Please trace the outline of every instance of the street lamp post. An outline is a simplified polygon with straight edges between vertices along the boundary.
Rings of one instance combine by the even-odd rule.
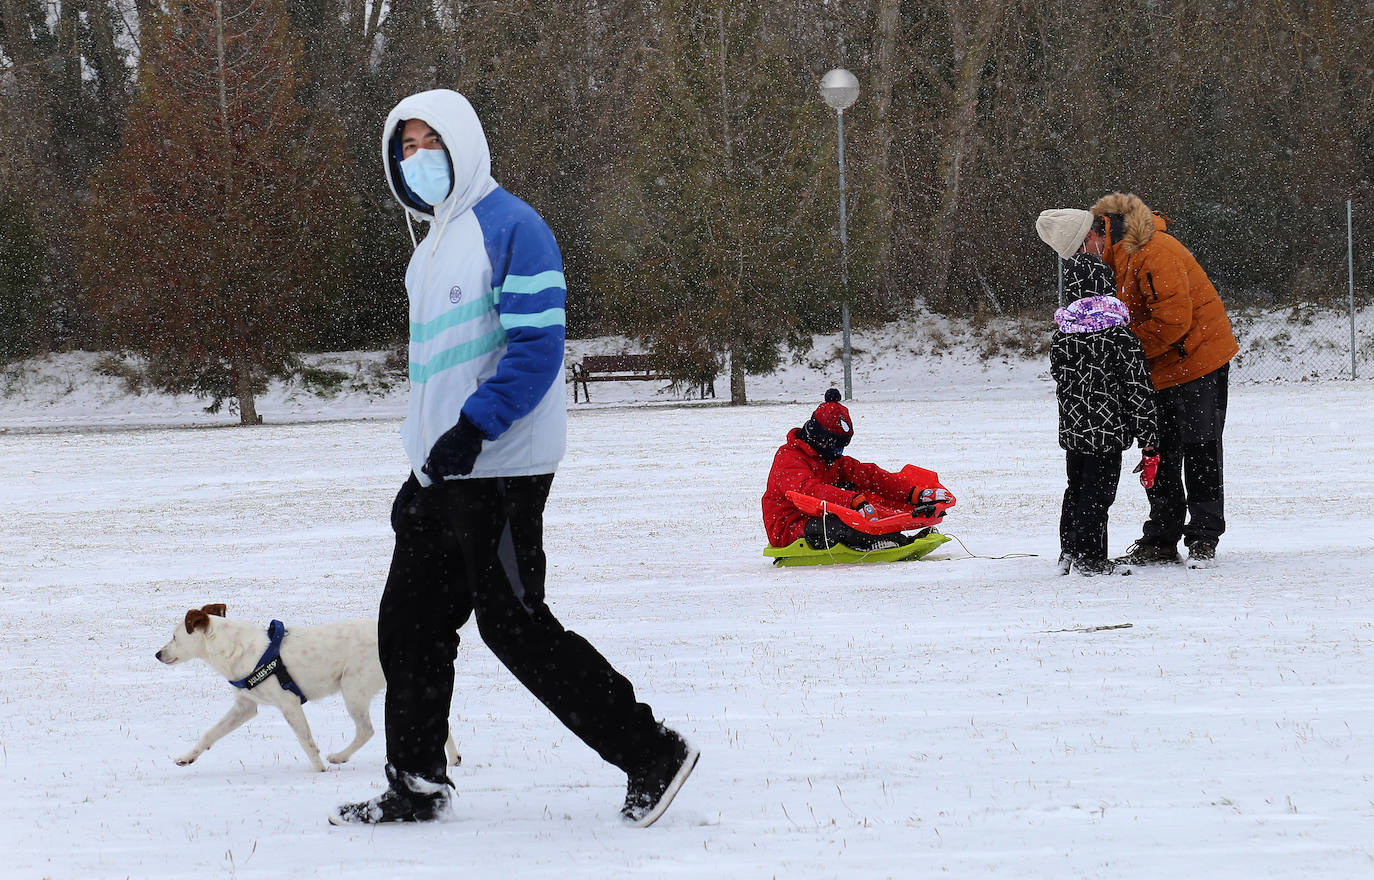
[[[841,304],[842,330],[842,353],[844,396],[846,400],[852,399],[851,352],[850,337],[850,318],[848,301],[846,195],[845,188],[844,135],[843,112],[856,101],[859,91],[858,79],[846,69],[838,68],[830,71],[821,79],[820,90],[823,98],[828,105],[837,111],[839,179],[840,198],[839,205],[839,225],[841,248],[842,293],[846,297]]]

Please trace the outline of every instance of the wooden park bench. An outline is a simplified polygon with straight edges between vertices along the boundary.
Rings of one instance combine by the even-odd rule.
[[[656,358],[647,354],[620,354],[616,355],[585,355],[581,362],[572,364],[571,368],[574,391],[574,402],[578,402],[578,386],[580,383],[583,402],[590,402],[588,383],[607,381],[676,381],[676,377],[661,369]],[[715,396],[713,382],[703,382],[698,389],[702,399]]]

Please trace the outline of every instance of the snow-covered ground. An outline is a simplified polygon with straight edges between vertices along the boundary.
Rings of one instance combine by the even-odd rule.
[[[379,791],[384,750],[380,734],[344,767],[313,774],[280,714],[268,709],[187,768],[171,762],[229,707],[232,689],[201,663],[165,669],[153,657],[188,608],[222,600],[235,618],[303,625],[374,614],[390,552],[387,509],[406,468],[395,434],[404,393],[346,392],[327,402],[279,387],[258,403],[268,424],[245,430],[187,398],[127,397],[73,354],[48,362],[68,380],[41,393],[38,380],[0,402],[0,876],[21,878],[378,877],[608,878],[613,877],[1345,877],[1374,875],[1374,486],[1368,434],[1374,383],[1233,384],[1227,438],[1228,528],[1215,570],[1144,569],[1129,577],[1060,577],[1053,574],[1063,468],[1045,365],[951,349],[939,357],[890,335],[856,339],[854,454],[890,467],[911,461],[937,470],[960,499],[943,530],[957,538],[923,563],[774,570],[764,558],[758,501],[774,449],[840,377],[832,364],[799,364],[749,384],[754,406],[642,404],[665,398],[653,382],[593,385],[594,404],[570,404],[569,449],[546,512],[550,604],[563,621],[598,645],[663,717],[702,746],[701,765],[662,822],[645,831],[619,825],[623,778],[562,729],[488,654],[469,623],[459,657],[453,725],[463,753],[453,824],[350,831],[325,824],[329,807]],[[1112,551],[1125,550],[1144,515],[1144,497],[1127,468],[1113,516]],[[322,749],[337,749],[352,733],[339,699],[305,707]]]

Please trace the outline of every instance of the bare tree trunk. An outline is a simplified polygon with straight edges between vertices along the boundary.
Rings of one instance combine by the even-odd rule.
[[[365,51],[363,55],[363,62],[369,64],[376,60],[374,56],[381,49],[381,44],[378,40],[378,33],[385,20],[382,15],[383,3],[379,0],[374,0],[371,5],[370,12],[363,35]]]
[[[39,191],[54,187],[53,173],[55,166],[48,155],[52,148],[50,105],[51,78],[45,75],[45,60],[29,31],[24,3],[14,0],[0,0],[0,22],[4,27],[2,50],[9,63],[4,70],[5,77],[11,81],[0,94],[0,123],[5,140],[4,149],[0,151],[0,171],[16,180],[26,179]]]
[[[227,94],[227,75],[222,0],[215,0],[214,7],[216,30],[216,68],[219,105],[223,138],[223,174],[225,209],[232,214],[234,210],[233,157]],[[252,378],[252,365],[250,359],[241,356],[234,364],[234,394],[239,404],[241,424],[248,425],[261,424],[261,419],[256,410]],[[231,309],[231,320],[239,322],[238,309]]]
[[[746,373],[744,365],[744,352],[741,340],[735,339],[731,343],[730,388],[730,406],[742,406],[747,405],[746,385]]]
[[[344,0],[340,5],[347,10],[347,32],[349,45],[337,47],[355,57],[358,52],[364,50],[369,33],[369,24],[366,0]],[[374,7],[380,7],[381,3],[375,3]]]
[[[122,63],[115,44],[115,27],[114,18],[119,12],[100,0],[84,0],[92,42],[94,60],[99,76],[100,99],[109,107],[112,114],[122,114],[124,103]]]
[[[889,268],[894,210],[893,201],[894,189],[890,167],[890,156],[893,133],[891,110],[894,86],[893,69],[897,42],[900,7],[900,0],[880,0],[878,12],[874,94],[875,98],[875,131],[876,145],[872,181],[872,198],[875,210],[879,247],[877,268],[880,298],[885,304],[893,301]]]
[[[77,38],[80,28],[80,11],[75,3],[62,3],[58,9],[58,51],[63,73],[63,85],[75,85],[78,90],[82,79],[82,53],[77,44]]]
[[[240,413],[240,420],[242,425],[253,425],[262,424],[262,417],[257,413],[252,378],[252,364],[246,360],[241,360],[235,364],[234,374],[235,396],[238,402]]]
[[[232,146],[227,95],[225,44],[222,4],[222,0],[215,0],[214,6],[216,27],[216,46],[218,98],[221,115],[221,122],[224,139],[224,154],[223,159],[225,171],[224,179],[226,200],[232,197]]]
[[[930,244],[929,293],[931,299],[938,302],[946,297],[952,258],[952,244],[959,232],[958,220],[962,203],[961,185],[965,166],[972,163],[975,153],[974,132],[976,127],[979,94],[983,81],[983,72],[997,28],[1005,12],[1006,0],[976,0],[976,9],[971,27],[963,20],[969,10],[963,5],[966,0],[950,0],[949,9],[955,58],[961,61],[952,87],[937,162],[937,181],[941,189],[941,198],[933,223],[934,236]]]
[[[141,68],[146,37],[153,24],[153,17],[155,13],[156,5],[155,0],[134,0],[137,34],[136,46],[137,50],[138,62]]]

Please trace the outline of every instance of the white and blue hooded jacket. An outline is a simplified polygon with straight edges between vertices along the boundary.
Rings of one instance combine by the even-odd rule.
[[[406,97],[389,113],[382,135],[382,161],[393,194],[410,215],[431,225],[411,257],[405,279],[409,300],[409,410],[400,432],[414,473],[423,486],[433,482],[420,471],[436,440],[464,414],[486,437],[470,478],[552,473],[564,454],[566,441],[566,392],[563,384],[566,292],[561,254],[549,228],[532,207],[502,189],[490,175],[490,153],[481,124],[469,102],[456,91],[437,89]],[[409,190],[400,171],[400,133],[406,119],[423,119],[442,139],[452,167],[454,186],[446,199],[430,207]]]

